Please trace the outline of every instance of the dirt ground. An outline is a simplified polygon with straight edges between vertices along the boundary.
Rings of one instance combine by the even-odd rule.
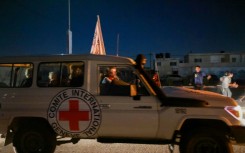
[[[70,144],[72,143],[61,145],[62,146],[57,146],[55,153],[170,153],[168,149],[168,145],[159,145],[131,144],[127,144],[113,143],[105,144],[99,143],[95,140],[80,140],[79,143],[75,144]],[[4,139],[0,139],[0,153],[14,153],[12,146],[12,145],[7,146],[3,147]],[[245,146],[238,146],[234,145],[234,153],[244,153],[245,151]],[[178,148],[176,145],[174,153],[179,153]]]

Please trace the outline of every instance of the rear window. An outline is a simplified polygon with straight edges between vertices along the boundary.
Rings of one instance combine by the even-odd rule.
[[[33,64],[29,63],[15,63],[13,64],[0,64],[0,87],[5,88],[9,88],[26,87],[30,87],[32,84],[33,68]]]

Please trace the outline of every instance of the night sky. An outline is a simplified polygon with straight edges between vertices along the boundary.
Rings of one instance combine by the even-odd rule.
[[[73,34],[73,54],[79,54],[90,53],[91,46],[98,14],[101,22],[104,41],[107,55],[116,55],[117,43],[117,35],[119,34],[120,38],[119,49],[119,55],[124,56],[128,56],[134,58],[139,52],[147,55],[151,53],[169,52],[172,57],[183,56],[190,52],[197,53],[227,51],[228,52],[245,52],[245,0],[71,0],[71,30]],[[11,55],[55,54],[66,53],[67,43],[68,17],[68,0],[0,0],[0,14],[1,18],[0,31],[0,56]]]

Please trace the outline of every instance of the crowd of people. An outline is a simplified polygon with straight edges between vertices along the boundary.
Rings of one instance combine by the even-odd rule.
[[[228,97],[232,97],[232,93],[230,89],[231,88],[238,88],[238,84],[236,82],[232,82],[232,78],[234,74],[231,72],[225,72],[225,74],[221,77],[220,78],[220,83],[221,85],[220,90],[223,95]],[[211,79],[211,75],[207,75],[206,73],[201,71],[201,67],[200,66],[196,66],[195,68],[195,72],[193,74],[192,80],[194,89],[199,90],[203,90],[204,86],[204,80],[205,76],[207,80]],[[192,85],[192,83],[189,84]]]

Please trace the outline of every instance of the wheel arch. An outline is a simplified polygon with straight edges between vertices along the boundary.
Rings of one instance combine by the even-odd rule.
[[[196,151],[194,148],[201,142],[205,144],[205,148],[207,145],[205,141],[208,140],[207,137],[211,138],[211,140],[216,140],[213,142],[218,142],[219,149],[222,148],[219,152],[222,153],[233,153],[232,142],[233,138],[232,136],[231,129],[224,121],[216,119],[187,119],[183,124],[179,132],[180,137],[178,142],[179,148],[179,152],[182,153],[188,153],[190,152],[195,153]],[[204,136],[205,139],[199,140],[199,142],[197,141],[199,136]],[[213,149],[217,147],[217,146],[213,147],[212,145],[208,145],[209,147],[207,148]],[[208,143],[211,144],[213,143]]]
[[[52,129],[52,128],[46,119],[41,117],[17,117],[13,119],[9,127],[9,128],[15,132],[16,131],[23,126],[29,125],[27,126],[38,125],[42,125],[48,127],[51,131]]]
[[[185,120],[181,127],[181,129],[179,131],[181,135],[182,135],[191,130],[201,128],[209,128],[216,129],[223,133],[224,134],[229,135],[231,132],[231,130],[227,124],[221,120],[213,119],[188,119],[186,120]]]
[[[6,146],[7,145],[13,142],[13,138],[15,133],[19,131],[18,130],[24,127],[25,126],[42,126],[50,130],[50,131],[55,133],[55,132],[52,128],[51,126],[45,118],[39,117],[17,117],[13,119],[11,123],[8,127],[5,143],[4,145]]]

